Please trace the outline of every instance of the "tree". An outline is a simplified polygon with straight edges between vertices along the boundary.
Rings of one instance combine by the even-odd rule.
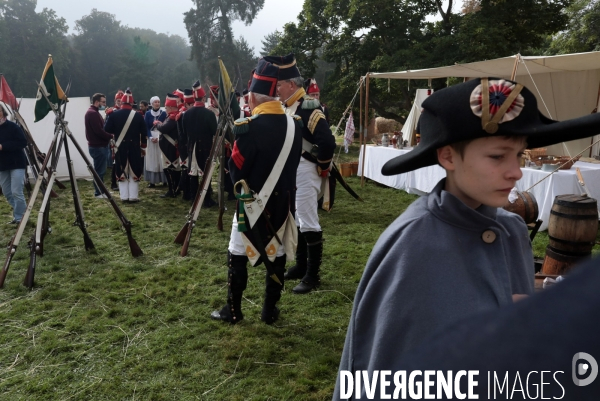
[[[39,13],[35,12],[37,2],[33,0],[1,0],[0,5],[0,28],[2,47],[4,56],[0,58],[0,71],[4,74],[16,96],[34,97],[37,91],[35,80],[39,80],[49,54],[53,56],[55,72],[58,78],[63,82],[68,74],[71,55],[71,50],[66,35],[68,28],[65,18],[59,18],[53,10],[45,8]]]
[[[76,21],[75,30],[79,33],[73,38],[74,49],[77,54],[77,73],[74,82],[80,95],[90,96],[95,92],[101,92],[107,95],[108,100],[111,93],[116,93],[117,89],[126,89],[111,81],[111,77],[115,72],[115,65],[127,47],[123,29],[113,14],[92,9],[89,14]]]
[[[192,47],[191,54],[197,65],[203,78],[214,81],[218,78],[218,70],[216,62],[218,56],[229,55],[235,55],[237,51],[233,36],[231,25],[234,20],[241,20],[248,25],[252,23],[257,14],[262,8],[265,0],[195,0],[195,7],[185,13],[184,21]]]
[[[574,3],[565,9],[565,14],[568,19],[568,28],[558,34],[551,44],[549,51],[552,54],[560,54],[595,51],[600,50],[600,2],[597,0],[576,0]]]
[[[367,72],[380,72],[433,67],[507,56],[519,52],[525,55],[545,44],[547,36],[565,28],[567,19],[561,11],[573,0],[475,0],[467,2],[464,15],[452,12],[453,1],[447,2],[444,8],[442,0],[307,0],[296,22],[285,25],[276,53],[296,52],[299,67],[307,77],[315,73],[319,59],[334,63],[335,67],[329,76],[322,98],[330,107],[332,116],[343,111],[354,95],[359,78]],[[378,115],[404,122],[414,97],[413,89],[426,86],[428,81],[403,81],[371,80],[369,105]],[[434,89],[445,87],[445,80],[433,80]],[[427,16],[438,15],[441,19],[428,21]]]
[[[277,30],[276,29],[273,33],[267,34],[261,42],[263,46],[260,53],[262,57],[274,54],[273,52],[275,48],[276,48],[282,37],[282,33]]]

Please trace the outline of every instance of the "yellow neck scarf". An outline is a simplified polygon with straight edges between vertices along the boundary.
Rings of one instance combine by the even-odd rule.
[[[267,114],[285,114],[283,107],[279,101],[270,101],[261,104],[252,110],[252,115]]]
[[[302,88],[300,88],[288,99],[285,101],[286,107],[289,107],[306,94],[305,90]]]

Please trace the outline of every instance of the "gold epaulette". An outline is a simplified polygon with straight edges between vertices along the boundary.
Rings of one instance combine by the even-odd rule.
[[[297,115],[294,115],[292,116],[294,120],[298,122],[301,128],[305,127],[304,126],[303,122],[301,117]]]
[[[308,128],[312,135],[313,134],[320,119],[325,119],[325,115],[323,113],[320,109],[315,109],[312,113],[308,121]]]
[[[259,117],[259,113],[257,115],[245,118],[241,118],[234,121],[234,126],[233,131],[234,135],[244,134],[245,133],[249,132],[250,128],[249,123],[253,120]]]
[[[307,95],[303,95],[303,101],[301,107],[302,109],[307,110],[312,110],[318,108],[320,105],[320,101],[311,97]]]

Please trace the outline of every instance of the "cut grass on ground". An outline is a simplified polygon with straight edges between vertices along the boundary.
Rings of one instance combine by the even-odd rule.
[[[273,327],[259,321],[264,289],[264,267],[249,268],[249,281],[243,302],[245,321],[233,326],[210,320],[210,312],[221,307],[226,297],[226,254],[234,203],[227,201],[223,233],[216,230],[217,212],[215,208],[202,211],[193,235],[188,257],[182,258],[173,239],[183,224],[189,205],[180,199],[160,199],[165,187],[150,189],[141,183],[141,203],[121,205],[124,213],[133,223],[133,234],[144,252],[143,257],[132,259],[125,237],[108,203],[94,198],[91,182],[79,181],[89,233],[96,250],[85,252],[81,232],[73,226],[74,216],[70,189],[60,191],[60,198],[52,201],[50,218],[54,232],[46,237],[44,258],[38,258],[35,289],[30,292],[21,285],[28,263],[27,240],[34,229],[29,226],[9,270],[4,289],[0,291],[0,400],[17,400],[326,400],[331,399],[355,291],[370,252],[381,232],[415,200],[416,196],[368,182],[362,189],[358,178],[352,177],[347,181],[365,199],[364,203],[356,202],[339,185],[333,213],[320,212],[325,237],[321,288],[307,295],[295,295],[290,291],[295,282],[289,282],[280,302],[281,318]],[[542,256],[548,238],[541,232],[533,245],[537,256]],[[0,241],[6,244],[15,230],[3,223],[0,227]],[[6,201],[0,201],[0,215],[7,221],[11,218]],[[350,153],[339,161],[357,159],[357,145]]]

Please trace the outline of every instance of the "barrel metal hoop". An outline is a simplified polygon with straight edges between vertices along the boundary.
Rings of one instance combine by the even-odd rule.
[[[553,210],[551,210],[550,214],[557,216],[566,218],[572,220],[595,220],[599,219],[597,214],[591,215],[574,215],[563,213]]]
[[[572,241],[561,239],[548,235],[549,238],[554,241],[561,243],[577,245],[591,245],[591,246],[595,245],[595,242],[585,241]]]

